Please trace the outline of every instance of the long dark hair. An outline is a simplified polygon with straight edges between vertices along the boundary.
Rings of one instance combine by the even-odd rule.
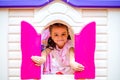
[[[51,33],[53,28],[55,27],[59,27],[66,28],[67,32],[68,32],[68,36],[67,39],[70,40],[71,40],[71,38],[69,34],[69,31],[67,26],[61,23],[55,23],[49,26],[50,35]],[[56,43],[51,39],[53,38],[49,37],[46,48],[50,48],[51,50],[56,49]]]

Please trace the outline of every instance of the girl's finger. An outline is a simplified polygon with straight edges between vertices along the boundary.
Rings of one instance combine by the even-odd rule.
[[[77,70],[79,71],[83,71],[85,69],[82,67],[78,67]]]
[[[40,66],[40,64],[35,64],[36,66]]]
[[[39,63],[39,59],[33,58],[32,57],[32,61],[36,63]]]

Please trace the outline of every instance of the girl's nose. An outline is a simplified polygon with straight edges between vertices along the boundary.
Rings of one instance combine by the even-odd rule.
[[[58,39],[63,39],[63,36],[59,36]]]

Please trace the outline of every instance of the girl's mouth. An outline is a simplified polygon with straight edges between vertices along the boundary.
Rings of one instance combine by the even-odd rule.
[[[58,42],[63,42],[65,40],[58,40]]]

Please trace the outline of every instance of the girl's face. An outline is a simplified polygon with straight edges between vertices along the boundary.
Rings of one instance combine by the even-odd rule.
[[[67,32],[66,28],[62,27],[54,27],[53,29],[52,27],[51,36],[51,37],[56,44],[59,48],[63,48],[65,44],[67,41],[68,36],[68,32]]]

